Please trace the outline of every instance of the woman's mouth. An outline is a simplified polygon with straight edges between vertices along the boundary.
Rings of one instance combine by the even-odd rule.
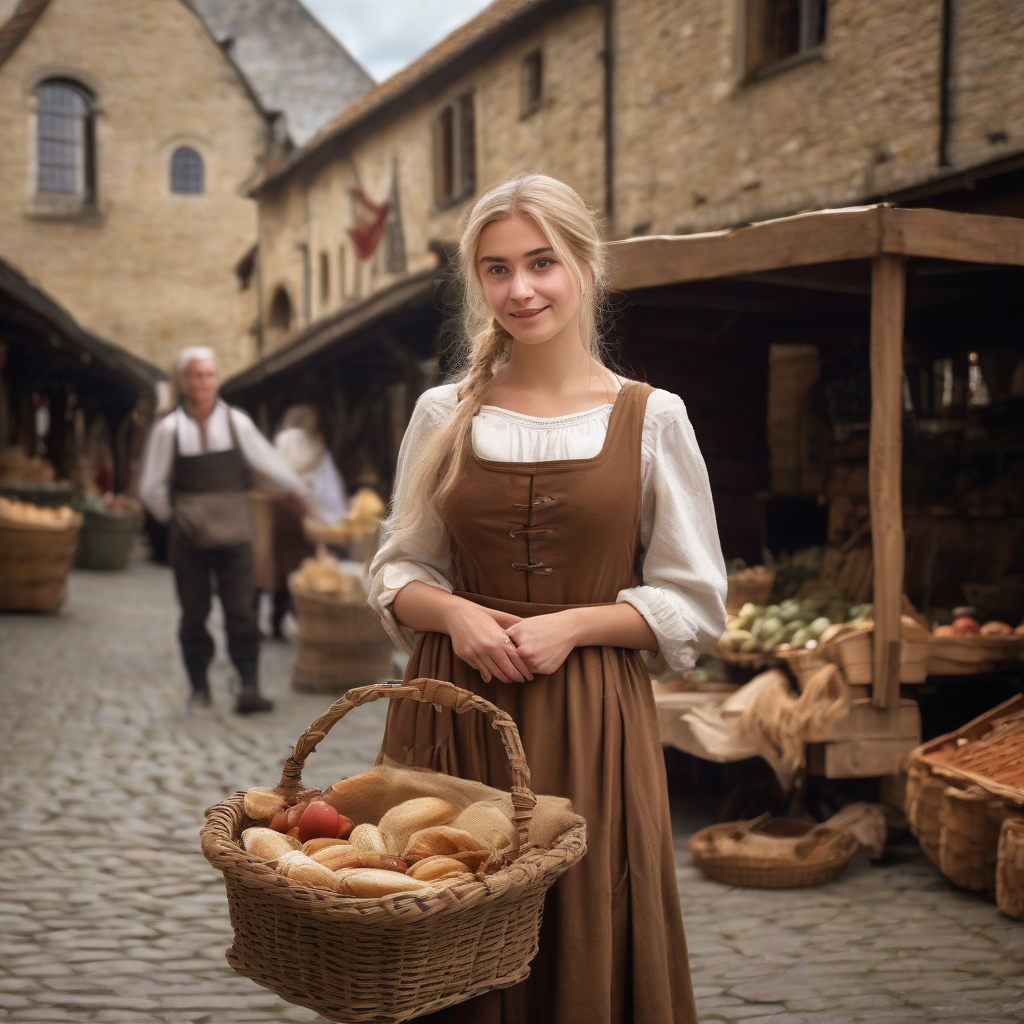
[[[543,312],[549,307],[541,307],[539,308],[535,308],[513,311],[509,314],[516,318],[524,320],[534,318]]]

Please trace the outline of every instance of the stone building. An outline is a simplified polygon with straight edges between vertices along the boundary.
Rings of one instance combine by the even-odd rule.
[[[0,253],[65,306],[88,329],[165,368],[183,344],[209,344],[218,351],[228,372],[248,364],[260,350],[252,255],[256,234],[256,210],[249,193],[268,163],[286,153],[285,121],[293,132],[310,133],[322,117],[327,94],[337,88],[335,108],[365,89],[369,80],[339,45],[324,46],[323,31],[295,4],[202,4],[226,43],[221,46],[190,0],[0,0],[0,132],[5,142],[0,159]],[[290,79],[306,57],[315,80],[300,80],[309,101],[276,86],[267,46],[280,48],[281,78]],[[229,37],[267,96],[261,96],[230,56]],[[273,31],[268,26],[273,14],[285,15]]]

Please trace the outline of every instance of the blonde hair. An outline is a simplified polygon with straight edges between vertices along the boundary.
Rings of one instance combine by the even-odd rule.
[[[499,370],[508,362],[514,338],[496,320],[485,299],[475,260],[481,234],[490,223],[517,215],[533,220],[571,276],[579,299],[579,327],[584,346],[593,357],[603,362],[600,323],[608,287],[607,254],[596,218],[573,189],[559,180],[540,174],[522,174],[509,179],[481,196],[466,215],[458,252],[458,269],[463,289],[461,375],[456,377],[458,404],[450,420],[437,430],[416,455],[411,478],[396,499],[388,526],[396,530],[410,525],[425,506],[437,514],[451,493],[471,452],[471,424],[484,402]]]

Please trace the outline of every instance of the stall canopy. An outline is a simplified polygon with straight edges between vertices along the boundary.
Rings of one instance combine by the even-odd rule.
[[[6,262],[0,261],[0,357],[5,407],[0,429],[0,444],[22,443],[30,449],[34,446],[33,403],[43,397],[48,402],[52,426],[49,454],[61,476],[70,472],[74,456],[73,419],[79,409],[87,419],[102,416],[115,435],[130,414],[139,412],[146,418],[155,405],[155,386],[166,374],[127,351],[84,330],[64,309]]]
[[[629,298],[620,305],[617,327],[624,366],[684,396],[706,456],[724,536],[741,537],[740,495],[768,489],[764,394],[770,345],[784,341],[825,345],[861,334],[865,339],[865,416],[875,620],[873,697],[876,708],[898,707],[900,619],[905,550],[901,480],[904,463],[904,415],[915,401],[948,406],[946,393],[926,401],[904,371],[912,339],[926,348],[930,374],[934,354],[977,348],[980,338],[996,338],[1012,358],[1005,380],[1007,396],[1024,308],[1024,220],[878,205],[803,214],[735,229],[695,235],[632,238],[613,244],[614,287]],[[989,373],[993,391],[1005,381]]]

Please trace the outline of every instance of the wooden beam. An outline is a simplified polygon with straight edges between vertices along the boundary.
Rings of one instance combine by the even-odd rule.
[[[904,539],[901,498],[903,369],[903,341],[906,277],[905,259],[899,255],[881,254],[873,260],[870,355],[871,393],[872,397],[869,452],[869,489],[874,567],[873,706],[892,709],[899,707],[900,619],[904,569]]]
[[[911,257],[925,257],[973,263],[1000,265],[1024,265],[1024,222],[1017,218],[964,213],[927,209],[887,209],[883,211],[881,251]]]

